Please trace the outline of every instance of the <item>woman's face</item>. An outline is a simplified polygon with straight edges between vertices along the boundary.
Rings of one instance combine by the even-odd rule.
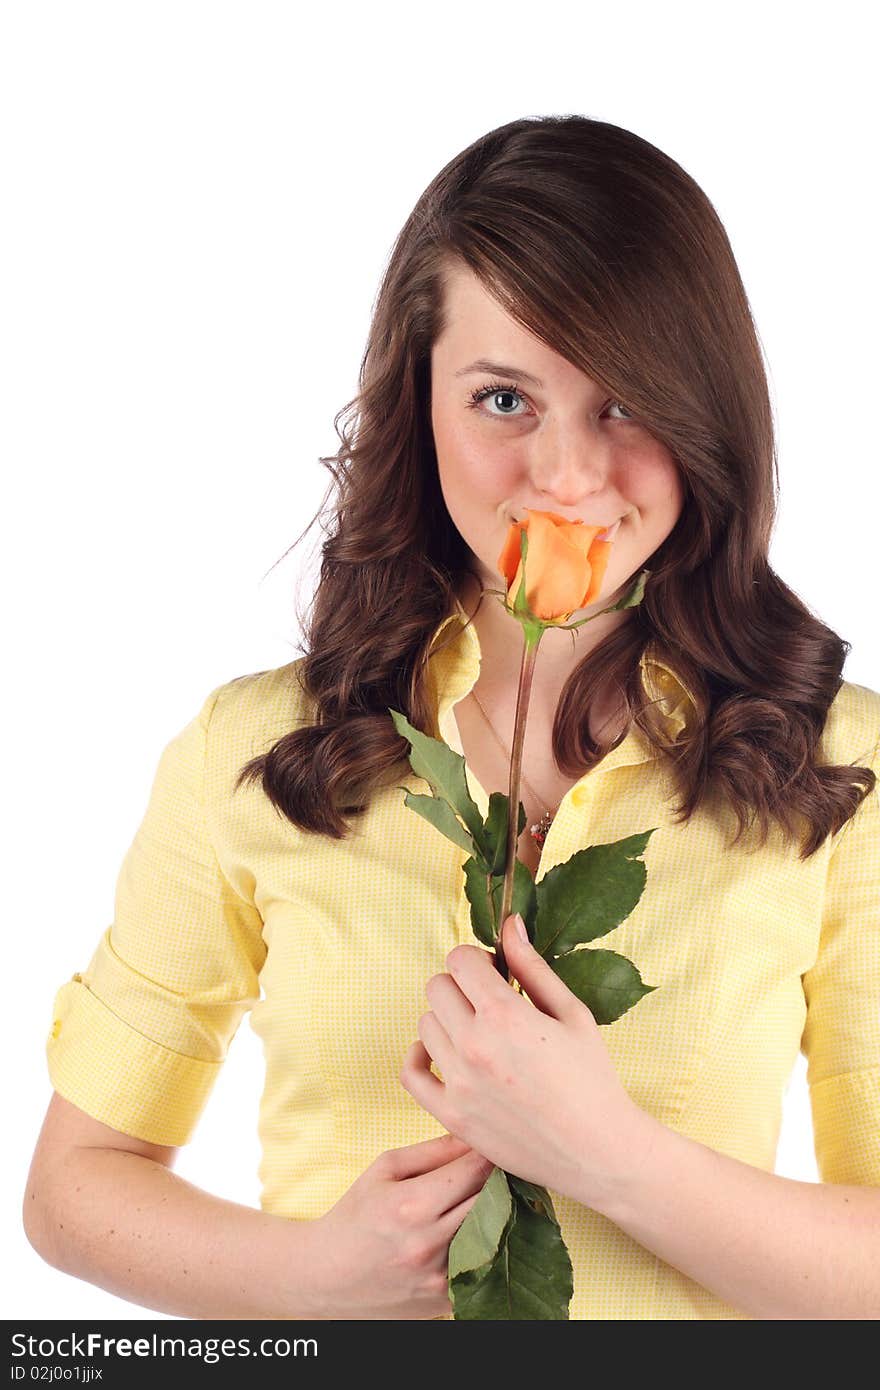
[[[453,522],[475,558],[475,568],[485,586],[504,587],[497,564],[511,520],[524,518],[523,508],[555,512],[568,519],[608,527],[619,520],[601,597],[592,608],[607,607],[610,597],[627,584],[672,531],[684,505],[683,484],[672,454],[598,385],[510,317],[467,267],[456,263],[447,275],[447,327],[431,352],[431,416],[441,489]],[[502,367],[473,366],[480,360]],[[471,396],[493,386],[480,400]]]

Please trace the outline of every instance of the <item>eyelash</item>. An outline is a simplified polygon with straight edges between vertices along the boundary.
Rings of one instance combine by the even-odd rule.
[[[494,382],[476,389],[469,393],[469,408],[478,409],[483,399],[500,392],[513,394],[523,399],[528,399],[515,384]],[[513,415],[491,415],[488,417],[498,420],[508,418],[520,418]],[[619,401],[610,402],[626,411],[626,407]],[[635,416],[629,415],[620,423],[628,422],[634,420]]]

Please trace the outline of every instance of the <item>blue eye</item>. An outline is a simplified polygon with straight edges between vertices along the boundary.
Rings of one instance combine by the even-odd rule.
[[[488,397],[503,396],[514,396],[522,400],[527,399],[515,384],[494,382],[478,388],[469,393],[469,408],[479,409],[482,401]],[[518,418],[513,411],[503,410],[499,413],[487,412],[493,419]],[[625,412],[621,420],[633,420],[633,416],[621,402],[615,400],[610,404]]]
[[[470,401],[473,408],[478,408],[482,400],[489,396],[502,395],[512,395],[524,399],[516,386],[512,384],[494,383],[476,389],[470,393]],[[510,412],[505,411],[494,418],[502,418]]]

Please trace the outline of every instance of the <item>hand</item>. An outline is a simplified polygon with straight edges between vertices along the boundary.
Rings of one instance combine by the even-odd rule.
[[[623,1171],[635,1120],[644,1116],[618,1078],[592,1013],[568,988],[531,944],[518,936],[512,916],[504,921],[502,943],[509,971],[528,993],[528,1000],[504,981],[495,967],[492,952],[470,944],[457,945],[445,959],[450,972],[431,977],[425,991],[432,1010],[418,1020],[419,1039],[408,1050],[400,1078],[405,1090],[442,1124],[505,1171],[600,1209]],[[432,1059],[443,1074],[442,1081],[431,1072]]]
[[[311,1224],[313,1298],[321,1316],[336,1319],[383,1319],[408,1320],[450,1317],[453,1309],[448,1294],[448,1246],[475,1201],[494,1165],[455,1136],[447,1135],[380,1154],[326,1213]]]

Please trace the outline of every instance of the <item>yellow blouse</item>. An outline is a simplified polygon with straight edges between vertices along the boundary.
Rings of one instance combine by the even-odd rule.
[[[462,869],[467,854],[407,807],[397,786],[381,791],[344,842],[302,832],[276,812],[258,785],[231,791],[239,767],[309,715],[293,663],[236,678],[211,691],[199,712],[163,749],[143,820],[118,873],[114,914],[87,967],[58,988],[47,1046],[48,1071],[55,1090],[95,1118],[123,1132],[166,1146],[189,1142],[243,1015],[263,1041],[266,1069],[259,1116],[261,1209],[292,1218],[313,1220],[325,1212],[379,1153],[445,1132],[399,1083],[401,1065],[428,1005],[423,988],[458,942],[474,943]],[[799,1049],[807,1059],[816,1156],[822,1182],[880,1185],[880,791],[876,788],[849,822],[804,864],[775,825],[762,851],[747,837],[728,850],[733,811],[673,824],[674,786],[666,764],[633,726],[620,744],[567,792],[546,838],[537,878],[582,848],[656,827],[645,853],[647,887],[631,915],[601,942],[632,960],[656,989],[602,1032],[614,1065],[633,1099],[663,1123],[739,1160],[773,1172],[784,1092]],[[572,1319],[746,1318],[589,1208],[550,1191],[575,1273]],[[477,680],[481,656],[477,633],[460,607],[436,629],[446,642],[429,660],[439,735],[461,752],[453,708]],[[820,761],[880,767],[880,692],[846,681],[831,706],[820,746]],[[642,659],[642,679],[673,731],[693,713],[692,696],[651,650]],[[470,790],[485,816],[489,798],[468,768]],[[424,794],[428,785],[411,772],[399,783]]]

